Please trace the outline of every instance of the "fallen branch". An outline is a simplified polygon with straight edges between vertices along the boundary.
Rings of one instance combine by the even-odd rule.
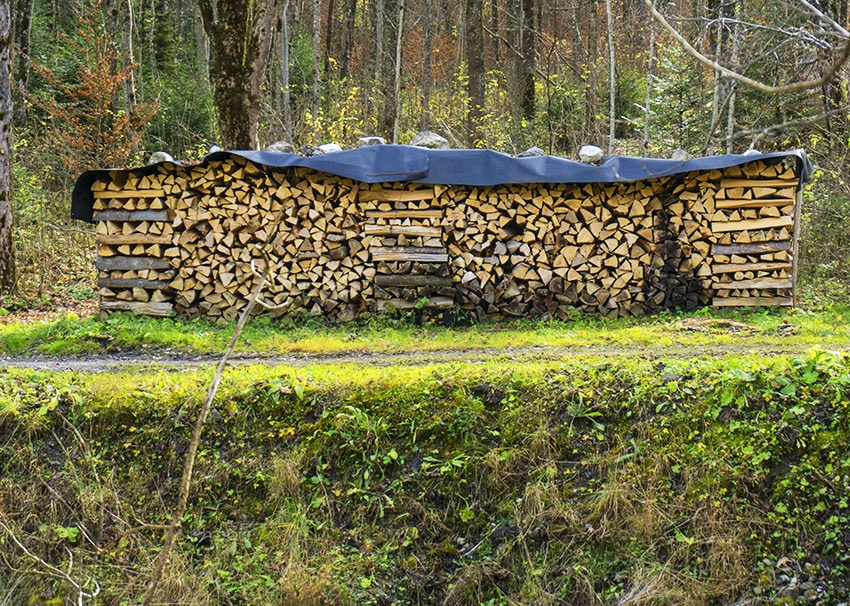
[[[84,602],[86,598],[96,599],[102,589],[96,579],[91,580],[94,586],[93,591],[86,591],[81,583],[77,582],[71,575],[73,567],[73,553],[68,549],[69,558],[68,571],[66,572],[52,565],[40,557],[30,551],[18,538],[10,527],[0,520],[0,527],[4,530],[19,549],[30,559],[43,569],[42,571],[46,574],[64,581],[68,583],[73,587],[77,594],[76,601],[77,606],[84,606]]]

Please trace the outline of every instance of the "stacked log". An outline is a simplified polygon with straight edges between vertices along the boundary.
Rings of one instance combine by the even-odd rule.
[[[520,187],[470,188],[452,188],[447,213],[447,236],[452,267],[457,278],[461,306],[472,310],[479,319],[501,315],[515,316],[566,317],[577,307],[611,316],[643,313],[647,309],[646,270],[654,264],[653,212],[661,206],[657,193],[663,189],[663,181],[606,186],[597,185],[531,184]]]
[[[612,317],[643,314],[669,308],[693,309],[706,305],[793,304],[794,261],[799,208],[796,166],[756,161],[729,168],[616,184],[533,184],[472,187],[397,182],[368,184],[303,168],[270,168],[233,155],[229,160],[188,167],[165,163],[152,174],[117,171],[93,186],[99,250],[99,281],[104,309],[130,309],[146,313],[177,313],[227,320],[236,319],[253,292],[260,271],[269,277],[261,302],[276,313],[308,312],[343,322],[365,312],[398,309],[442,310],[457,306],[479,320],[508,316],[569,317],[576,308]]]
[[[163,316],[171,314],[173,309],[169,284],[175,273],[165,254],[166,249],[172,245],[174,231],[171,224],[164,191],[155,177],[117,172],[110,173],[110,178],[97,181],[92,186],[94,200],[93,215],[96,225],[98,284],[102,311],[128,310],[149,315]]]
[[[366,270],[368,237],[361,236],[360,216],[354,214],[357,185],[351,180],[300,169],[289,171],[268,171],[243,159],[235,157],[214,167],[194,167],[179,177],[181,195],[175,204],[176,214],[175,225],[180,231],[176,249],[179,271],[172,283],[177,311],[191,316],[200,315],[231,320],[238,316],[253,291],[258,272],[269,274],[269,281],[263,292],[262,302],[282,312],[305,311],[339,320],[351,319],[364,308],[364,297],[371,295],[370,272]],[[363,270],[354,271],[355,264]]]
[[[761,163],[754,163],[727,170],[720,182],[713,215],[711,219],[717,242],[712,247],[712,288],[715,294],[712,304],[716,306],[763,305],[793,305],[801,203],[798,182],[793,168],[781,165],[766,166]]]
[[[357,200],[364,217],[363,234],[371,238],[368,245],[369,259],[374,270],[374,284],[375,310],[416,308],[429,310],[450,308],[454,303],[455,293],[443,231],[444,209],[437,193],[446,187],[420,186],[405,186],[398,184],[377,184],[361,191]]]

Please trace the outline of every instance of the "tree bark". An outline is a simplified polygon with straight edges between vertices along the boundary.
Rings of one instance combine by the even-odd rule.
[[[523,90],[522,103],[523,115],[529,122],[533,120],[535,115],[535,80],[534,76],[536,60],[535,55],[534,6],[534,0],[522,0],[522,38],[521,43],[523,59]]]
[[[14,251],[12,243],[11,176],[12,102],[10,80],[11,49],[12,45],[11,0],[0,0],[0,294],[12,290],[15,279]]]
[[[606,14],[608,34],[609,60],[609,124],[608,151],[609,155],[613,153],[614,144],[616,132],[616,59],[614,42],[613,23],[614,22],[612,13],[611,0],[606,0]]]
[[[351,64],[354,42],[354,34],[357,6],[357,0],[345,0],[344,14],[342,28],[342,46],[340,66],[340,78],[345,79],[351,77]]]
[[[434,0],[425,0],[425,33],[423,51],[423,62],[421,78],[421,96],[422,102],[419,127],[421,131],[430,129],[430,103],[432,79],[432,59],[434,26],[433,23]]]
[[[30,53],[30,37],[32,25],[33,10],[34,0],[17,0],[14,16],[14,34],[17,51],[14,79],[15,83],[14,110],[14,122],[17,128],[22,129],[27,127],[27,107],[25,101],[29,93]]]
[[[284,0],[281,29],[281,47],[282,51],[281,72],[281,79],[282,97],[284,121],[284,130],[287,142],[292,143],[292,114],[291,103],[289,53],[290,38],[288,21],[290,0]]]
[[[274,17],[277,11],[278,0],[258,0],[248,3],[243,0],[218,0],[215,12],[211,0],[198,0],[208,38],[213,62],[211,77],[214,89],[214,98],[223,147],[231,149],[259,149],[258,125],[263,82],[270,51]]]
[[[196,53],[200,76],[208,81],[210,72],[209,67],[209,56],[210,54],[208,41],[204,29],[203,19],[199,7],[196,5],[193,12],[193,27]]]
[[[482,124],[485,102],[485,72],[482,15],[483,11],[482,0],[465,0],[465,38],[467,54],[468,86],[469,105],[467,116],[467,139],[469,147],[475,148],[483,145]]]
[[[314,120],[318,118],[321,108],[321,93],[322,75],[319,62],[321,39],[321,0],[313,0],[312,48],[312,63],[313,77],[312,100],[312,116]]]
[[[584,67],[585,77],[584,95],[585,109],[585,134],[586,140],[594,140],[597,135],[596,116],[596,86],[597,80],[596,65],[598,50],[598,31],[597,8],[595,0],[587,3],[587,33],[585,37],[586,50]]]
[[[649,15],[649,44],[647,62],[645,103],[644,110],[644,151],[645,155],[649,155],[649,151],[651,138],[651,107],[653,95],[652,94],[654,83],[655,40],[656,39],[655,22],[651,15]]]
[[[403,39],[405,11],[405,0],[399,0],[397,21],[396,44],[394,67],[393,98],[392,99],[393,108],[392,129],[392,142],[397,145],[398,139],[400,106],[400,93]]]

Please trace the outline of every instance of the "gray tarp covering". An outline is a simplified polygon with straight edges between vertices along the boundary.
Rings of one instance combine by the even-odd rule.
[[[615,183],[639,181],[695,171],[721,169],[761,159],[790,158],[796,162],[802,184],[813,170],[803,150],[766,154],[728,155],[704,157],[685,161],[624,157],[608,157],[597,167],[554,156],[515,158],[503,153],[489,150],[436,150],[400,145],[377,145],[319,156],[305,157],[285,153],[262,151],[221,151],[207,155],[202,163],[221,161],[236,156],[245,158],[257,164],[271,168],[303,167],[368,183],[401,181],[428,184],[483,186],[528,183]],[[90,189],[93,182],[113,169],[95,169],[83,173],[76,182],[72,197],[71,218],[92,222],[93,198]],[[143,175],[157,171],[157,165],[149,165],[132,171]]]

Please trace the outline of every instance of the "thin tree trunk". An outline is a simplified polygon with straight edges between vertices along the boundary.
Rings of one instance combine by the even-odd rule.
[[[357,6],[357,0],[346,0],[345,4],[343,20],[342,41],[342,47],[340,67],[340,79],[348,79],[351,75],[351,64],[354,42],[354,34]]]
[[[719,70],[714,70],[714,84],[711,123],[713,125],[717,124],[720,117],[720,111],[723,103],[722,99],[723,95],[723,77]],[[714,60],[719,63],[722,61],[723,39],[723,29],[722,6],[718,8],[716,26],[715,41]]]
[[[322,75],[320,69],[320,60],[319,62],[321,39],[321,0],[313,0],[312,50],[313,87],[312,92],[312,113],[313,119],[318,118],[320,111]]]
[[[126,13],[123,15],[121,33],[122,63],[122,69],[127,69],[135,64],[133,41],[135,27],[134,23],[133,0],[125,0]],[[130,72],[128,77],[124,82],[125,106],[127,113],[133,113],[138,102],[138,97],[136,80],[135,75],[136,70],[134,67]]]
[[[399,0],[395,58],[394,75],[393,106],[393,119],[392,142],[397,145],[398,140],[400,105],[400,89],[401,77],[402,55],[402,46],[404,30],[405,0]]]
[[[500,45],[501,43],[499,35],[500,31],[499,6],[498,0],[490,0],[490,25],[491,31],[496,35],[491,35],[490,39],[492,46],[492,60],[495,66],[499,64],[500,56]]]
[[[290,79],[289,52],[290,38],[288,20],[289,6],[290,0],[284,0],[283,8],[281,32],[282,36],[281,44],[282,50],[281,73],[281,83],[283,98],[284,129],[287,142],[292,143],[292,119],[291,102]]]
[[[333,33],[333,29],[335,6],[335,0],[328,0],[328,10],[326,30],[324,65],[324,73],[327,78],[329,73],[330,74]]]
[[[465,0],[465,39],[467,56],[469,105],[468,110],[467,137],[468,145],[473,148],[478,147],[483,143],[482,126],[485,101],[485,70],[482,19],[482,0]]]
[[[375,39],[375,52],[373,64],[373,81],[379,83],[382,74],[384,61],[384,23],[385,19],[384,10],[384,5],[386,0],[372,0],[371,4],[373,8],[373,27]]]
[[[613,153],[616,130],[616,62],[613,29],[613,18],[611,6],[611,0],[606,0],[606,12],[608,35],[609,59],[609,124],[608,151],[609,155]]]
[[[729,96],[727,120],[727,134],[726,153],[731,155],[735,123],[735,113],[737,86],[737,81],[731,81],[729,89]],[[740,26],[739,22],[740,8],[740,4],[736,1],[734,5],[735,20],[731,34],[732,38],[731,43],[731,60],[733,69],[738,69],[738,58],[740,42]]]
[[[30,37],[32,25],[33,8],[34,0],[18,0],[15,9],[15,18],[14,33],[17,49],[17,63],[15,70],[14,123],[20,129],[26,128],[27,122],[27,106],[25,101],[29,93],[28,88],[30,68]]]
[[[423,52],[423,63],[421,79],[421,95],[422,103],[419,128],[423,131],[430,129],[430,103],[432,79],[432,65],[431,58],[433,47],[433,5],[436,0],[425,0],[425,34]]]
[[[522,0],[522,37],[521,44],[523,60],[523,94],[522,99],[523,117],[530,122],[535,118],[535,55],[534,6],[534,0]]]
[[[509,45],[513,50],[509,55],[509,73],[508,78],[511,103],[510,102],[511,115],[514,128],[512,135],[516,139],[521,135],[521,120],[523,116],[524,62],[522,54],[522,0],[507,0],[509,9],[507,16],[507,36]]]
[[[644,143],[645,155],[648,155],[651,138],[651,116],[652,90],[654,83],[654,72],[655,38],[656,34],[655,25],[655,21],[650,13],[648,16],[650,22],[649,41],[646,81],[646,88],[644,112],[645,119],[644,124]]]
[[[199,74],[204,80],[209,81],[209,55],[210,51],[208,41],[204,31],[204,27],[203,20],[199,6],[195,5],[193,12],[193,25],[195,44],[196,55],[198,63]]]
[[[596,81],[596,75],[598,20],[596,2],[591,0],[588,4],[588,10],[587,21],[588,31],[585,37],[586,49],[585,85],[584,89],[585,103],[585,137],[589,140],[595,139],[598,133],[596,125],[596,107],[595,103]]]
[[[11,4],[12,0],[0,0],[0,294],[11,290],[15,281],[15,273],[14,252],[12,244],[11,179],[12,102],[10,81],[12,40]]]

